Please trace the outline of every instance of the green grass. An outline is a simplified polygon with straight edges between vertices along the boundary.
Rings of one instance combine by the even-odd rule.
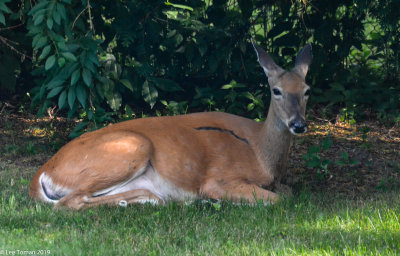
[[[64,209],[56,211],[50,205],[33,202],[27,196],[28,180],[33,174],[33,169],[24,169],[0,162],[0,255],[3,250],[14,251],[35,251],[36,255],[42,250],[49,250],[50,255],[395,255],[400,254],[400,198],[398,193],[394,192],[380,194],[369,200],[348,200],[331,195],[304,193],[272,206],[257,205],[253,207],[233,205],[224,201],[219,208],[210,203],[195,203],[190,205],[170,204],[164,207],[145,205],[138,205],[125,208],[115,208],[103,207],[76,212]]]

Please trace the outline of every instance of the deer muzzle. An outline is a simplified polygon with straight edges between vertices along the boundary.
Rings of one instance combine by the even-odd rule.
[[[292,134],[297,135],[305,133],[307,130],[307,124],[303,117],[297,117],[293,119],[289,122],[289,129]]]

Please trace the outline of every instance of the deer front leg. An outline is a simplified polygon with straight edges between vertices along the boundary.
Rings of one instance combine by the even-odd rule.
[[[217,199],[226,199],[231,200],[235,202],[239,202],[246,201],[249,203],[255,203],[259,200],[261,200],[265,203],[274,203],[279,200],[279,196],[275,193],[271,191],[261,188],[254,184],[247,183],[244,181],[239,181],[226,184],[221,183],[214,180],[210,180],[203,185],[201,191],[206,197]]]

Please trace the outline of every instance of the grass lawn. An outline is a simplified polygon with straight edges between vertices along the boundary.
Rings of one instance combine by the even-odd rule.
[[[15,251],[16,255],[31,253],[57,255],[340,255],[400,255],[400,198],[397,191],[376,193],[372,198],[351,200],[336,197],[332,194],[302,193],[275,205],[241,206],[223,202],[219,205],[196,202],[190,205],[170,204],[165,207],[146,205],[130,206],[126,208],[114,208],[104,207],[76,212],[67,210],[54,211],[51,205],[33,202],[27,197],[28,181],[35,170],[22,168],[8,162],[0,162],[0,194],[0,254]]]

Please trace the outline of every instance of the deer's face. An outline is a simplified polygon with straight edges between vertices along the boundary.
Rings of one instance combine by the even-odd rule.
[[[282,122],[286,125],[292,134],[296,135],[301,134],[307,131],[307,125],[305,118],[306,105],[310,94],[310,87],[305,83],[304,79],[295,72],[285,72],[280,75],[279,79],[269,79],[270,88],[271,90],[271,106],[275,112],[276,116],[280,118]]]
[[[274,113],[287,127],[292,134],[297,135],[306,132],[307,126],[305,119],[306,104],[310,94],[310,87],[305,82],[305,77],[312,59],[311,52],[311,45],[306,45],[298,54],[296,60],[296,65],[292,71],[286,71],[276,65],[270,56],[260,47],[253,42],[259,61],[267,76],[271,91],[271,103],[270,107]]]

